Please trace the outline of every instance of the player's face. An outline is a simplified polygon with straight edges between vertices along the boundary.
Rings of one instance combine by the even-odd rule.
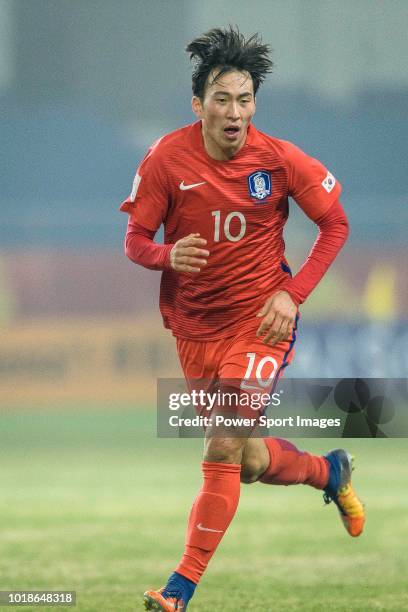
[[[249,124],[255,112],[255,99],[252,78],[248,72],[231,71],[214,80],[218,71],[214,71],[208,78],[203,101],[194,95],[192,102],[193,112],[202,120],[202,131],[205,147],[209,155],[214,158],[220,160],[230,159],[240,150],[245,143]]]

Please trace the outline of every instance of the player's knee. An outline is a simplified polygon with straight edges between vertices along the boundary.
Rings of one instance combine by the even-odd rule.
[[[246,484],[251,484],[257,481],[257,477],[254,474],[246,473],[243,471],[241,471],[240,479],[241,483]]]
[[[241,463],[243,449],[245,441],[241,439],[235,438],[230,439],[213,437],[206,440],[204,455],[204,460],[209,462],[230,463]]]
[[[261,438],[249,438],[245,447],[242,460],[241,477],[241,482],[249,484],[256,482],[269,466],[270,460],[270,456],[266,446]]]
[[[241,470],[241,476],[240,478],[242,483],[247,484],[251,484],[257,481],[259,477],[264,470],[262,468],[261,461],[257,459],[253,458],[248,461],[248,460],[243,463]]]

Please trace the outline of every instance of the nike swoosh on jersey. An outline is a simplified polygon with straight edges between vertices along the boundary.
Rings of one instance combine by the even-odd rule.
[[[186,185],[185,186],[184,181],[182,181],[179,186],[180,190],[185,190],[192,189],[192,188],[200,186],[206,183],[207,182],[203,182],[192,184]]]
[[[201,525],[201,523],[200,522],[197,526],[198,529],[202,531],[205,531],[219,533],[224,533],[222,532],[224,531],[215,529],[209,528],[207,528]]]

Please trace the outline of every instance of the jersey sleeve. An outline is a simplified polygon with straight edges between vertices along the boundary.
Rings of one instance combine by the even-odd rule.
[[[347,217],[340,201],[335,201],[326,213],[316,220],[319,227],[319,234],[307,259],[295,277],[289,279],[282,288],[289,293],[297,306],[305,301],[309,295],[320,281],[346,241],[349,233],[349,226]]]
[[[170,258],[170,252],[174,244],[156,244],[153,240],[155,232],[147,229],[138,224],[129,216],[127,231],[125,239],[125,253],[130,260],[151,270],[167,270],[171,269]]]
[[[131,193],[126,200],[121,203],[120,210],[129,214],[136,223],[151,231],[156,231],[164,221],[166,217],[170,201],[170,192],[168,188],[168,180],[163,165],[160,161],[161,156],[158,152],[154,144],[149,150],[147,154],[138,168],[134,179]]]
[[[286,143],[286,149],[285,154],[288,171],[288,182],[289,194],[297,203],[302,209],[308,217],[315,221],[317,219],[327,212],[333,203],[338,200],[342,189],[340,183],[320,161],[308,155],[291,143]]]

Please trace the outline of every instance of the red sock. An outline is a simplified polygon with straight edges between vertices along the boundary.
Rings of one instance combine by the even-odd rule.
[[[189,518],[184,555],[176,571],[196,583],[199,581],[231,521],[237,509],[240,492],[240,480],[241,464],[231,464],[203,462],[202,467],[204,478],[203,486],[192,507]]]
[[[259,481],[268,484],[284,485],[299,484],[307,484],[318,489],[323,489],[327,484],[329,476],[329,465],[326,459],[321,456],[312,455],[306,452],[301,452],[290,442],[286,440],[278,438],[263,438],[268,449],[270,457],[270,464],[268,468],[259,479]]]

